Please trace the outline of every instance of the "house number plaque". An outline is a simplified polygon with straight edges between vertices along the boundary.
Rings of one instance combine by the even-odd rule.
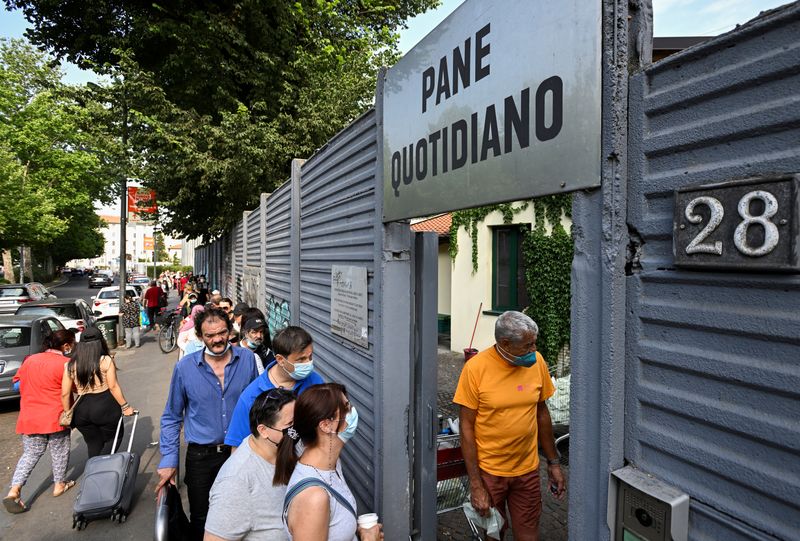
[[[673,235],[673,253],[676,266],[696,269],[766,272],[800,272],[800,258],[798,254],[800,199],[800,175],[784,175],[732,181],[709,185],[681,188],[675,191],[675,201]]]

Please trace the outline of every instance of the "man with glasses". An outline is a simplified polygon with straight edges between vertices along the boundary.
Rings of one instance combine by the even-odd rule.
[[[156,487],[156,492],[168,482],[173,482],[178,467],[181,425],[187,442],[184,479],[187,485],[191,517],[192,540],[202,540],[209,503],[209,493],[218,472],[230,454],[231,448],[225,442],[233,412],[240,396],[257,375],[256,365],[253,353],[249,350],[230,346],[229,339],[232,323],[225,312],[216,308],[210,308],[195,316],[195,331],[204,343],[204,348],[180,359],[173,370],[167,402],[161,420],[160,449],[162,457],[157,470],[160,480]]]
[[[219,308],[227,314],[229,319],[233,320],[233,316],[232,312],[233,308],[233,303],[231,299],[226,297],[222,297],[219,303]]]
[[[555,445],[550,414],[545,401],[555,390],[544,359],[536,350],[538,327],[533,320],[521,312],[507,311],[498,317],[495,327],[495,344],[470,359],[462,370],[453,402],[460,405],[461,446],[469,479],[472,505],[478,513],[485,517],[493,506],[505,519],[500,536],[502,540],[508,523],[506,507],[510,513],[514,539],[518,541],[538,541],[541,510],[538,441],[548,466],[549,489],[558,500],[564,499],[566,487]]]
[[[272,341],[275,359],[267,365],[266,370],[253,381],[241,395],[237,404],[224,442],[233,447],[239,446],[250,433],[249,412],[257,396],[265,391],[275,388],[282,388],[292,390],[298,395],[313,385],[324,383],[323,378],[313,370],[313,341],[311,335],[304,329],[298,326],[290,326],[277,332]],[[252,318],[245,323],[257,320]]]

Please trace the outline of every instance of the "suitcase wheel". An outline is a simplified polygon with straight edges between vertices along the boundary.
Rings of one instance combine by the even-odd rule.
[[[126,522],[127,518],[127,514],[121,514],[118,521],[121,524]]]
[[[82,519],[73,519],[73,529],[77,529],[79,531],[85,529],[88,524],[88,522]]]

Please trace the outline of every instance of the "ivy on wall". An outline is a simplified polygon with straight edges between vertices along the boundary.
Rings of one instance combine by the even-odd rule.
[[[472,241],[472,273],[478,272],[478,224],[494,211],[502,212],[504,225],[512,223],[515,215],[527,209],[529,204],[534,204],[535,222],[533,228],[525,234],[523,242],[523,265],[530,304],[523,311],[537,322],[539,329],[537,345],[539,351],[550,364],[556,364],[559,351],[570,341],[570,321],[571,299],[570,289],[571,269],[574,250],[572,235],[561,224],[562,215],[571,218],[572,194],[558,194],[537,198],[516,207],[511,203],[487,206],[452,212],[449,253],[453,262],[458,254],[457,231],[464,226]],[[551,225],[551,231],[548,235],[546,223]]]
[[[538,323],[539,329],[537,348],[550,365],[555,364],[562,347],[570,342],[571,293],[570,292],[571,270],[574,248],[572,235],[566,231],[561,222],[562,216],[571,217],[572,198],[570,194],[560,194],[534,199],[535,225],[523,240],[523,256],[527,289],[531,304],[523,311]],[[548,235],[545,225],[545,220],[549,223],[552,229]]]
[[[463,226],[470,236],[472,243],[472,274],[476,273],[478,269],[478,224],[482,221],[491,213],[495,211],[501,212],[504,224],[511,224],[515,215],[527,209],[529,204],[526,202],[515,208],[512,203],[507,203],[473,208],[451,213],[452,219],[450,230],[449,255],[454,262],[460,248],[458,248],[457,233],[459,228]]]

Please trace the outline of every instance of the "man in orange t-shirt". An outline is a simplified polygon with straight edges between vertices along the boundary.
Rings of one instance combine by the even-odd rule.
[[[497,508],[507,523],[506,503],[509,509],[515,541],[538,541],[541,498],[537,438],[547,459],[549,484],[557,499],[563,499],[566,487],[556,451],[551,419],[545,400],[554,394],[555,390],[544,359],[536,350],[538,327],[532,319],[520,312],[508,311],[499,316],[495,326],[495,345],[481,352],[467,362],[462,371],[453,401],[460,406],[461,445],[471,488],[471,504],[484,517],[492,506]]]

